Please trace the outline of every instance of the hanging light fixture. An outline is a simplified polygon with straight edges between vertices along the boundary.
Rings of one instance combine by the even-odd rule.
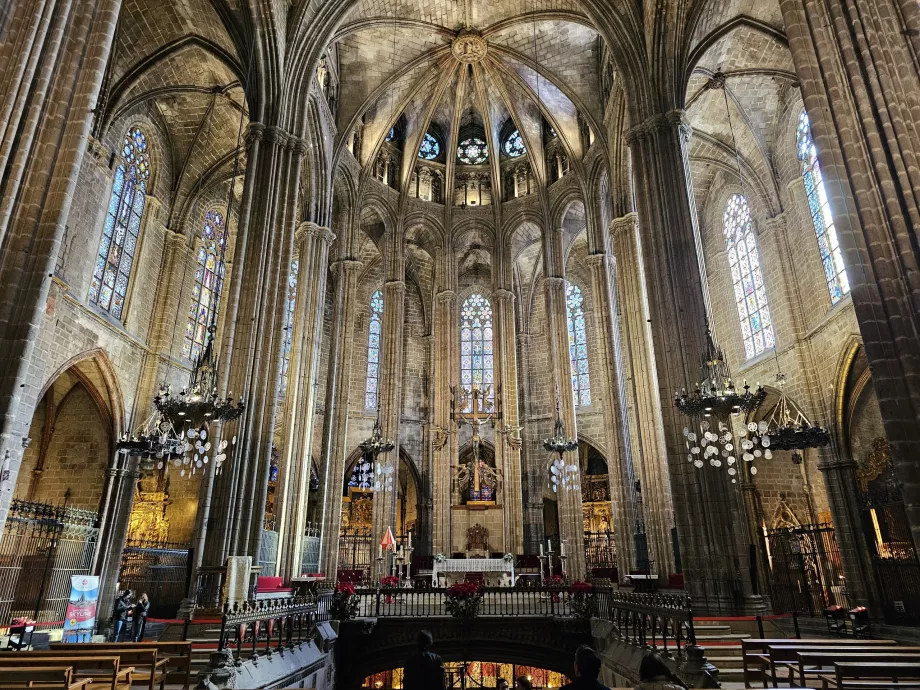
[[[580,491],[580,473],[578,465],[574,463],[566,464],[564,458],[565,453],[578,449],[577,439],[567,438],[560,412],[559,400],[557,394],[556,407],[556,418],[554,426],[554,435],[543,440],[544,449],[558,456],[550,461],[549,470],[550,487],[557,494],[560,487],[567,491]]]
[[[360,446],[365,456],[371,458],[370,466],[362,469],[362,482],[366,481],[366,485],[370,486],[369,470],[373,472],[375,476],[372,486],[375,491],[392,489],[394,468],[388,464],[384,466],[377,461],[379,455],[392,451],[396,447],[393,442],[383,437],[382,428],[380,422],[378,408],[378,414],[370,437],[361,442]]]
[[[124,434],[116,444],[116,451],[124,456],[141,458],[140,463],[141,471],[150,472],[154,470],[162,470],[170,460],[181,458],[187,453],[189,445],[182,436],[178,434],[170,421],[157,412],[149,418],[132,434]]]
[[[769,436],[774,450],[801,450],[826,446],[830,443],[830,435],[826,428],[811,422],[798,405],[786,395],[785,389],[786,375],[779,371],[776,375],[776,380],[780,390],[780,397],[778,401],[760,424],[766,424],[765,429],[760,432]]]

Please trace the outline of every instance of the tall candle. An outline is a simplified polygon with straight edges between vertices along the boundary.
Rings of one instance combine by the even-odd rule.
[[[378,558],[381,558],[382,560],[383,554],[383,549],[382,545],[378,545]]]
[[[540,543],[539,546],[539,552],[541,557],[545,556],[544,555],[544,549],[542,543]]]
[[[562,542],[560,544],[560,556],[564,556],[565,554],[565,544],[566,543]]]
[[[547,541],[547,548],[548,552],[552,552],[552,546],[551,541],[549,538]]]
[[[411,550],[412,546],[412,534],[413,533],[409,532],[408,537],[408,546]]]

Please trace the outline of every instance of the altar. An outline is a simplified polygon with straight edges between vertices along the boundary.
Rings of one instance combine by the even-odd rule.
[[[491,573],[508,574],[508,578],[503,580],[503,586],[511,586],[514,582],[514,561],[501,558],[447,558],[433,563],[432,578],[433,586],[437,587],[439,583],[439,574],[459,574],[465,576],[466,573],[473,572],[487,574]]]

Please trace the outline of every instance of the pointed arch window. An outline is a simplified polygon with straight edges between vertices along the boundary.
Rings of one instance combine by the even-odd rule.
[[[441,146],[437,139],[430,133],[426,133],[423,138],[418,154],[418,157],[426,160],[435,160],[441,155]]]
[[[575,405],[586,406],[591,406],[591,395],[587,348],[587,341],[583,294],[580,288],[573,283],[566,281],[567,325],[570,351],[572,386]]]
[[[488,147],[485,141],[477,137],[470,137],[460,142],[457,153],[458,159],[461,163],[473,165],[477,165],[485,163],[488,159]]]
[[[140,227],[146,200],[146,190],[151,171],[149,152],[145,134],[139,127],[132,127],[127,132],[123,141],[119,164],[116,169],[112,191],[93,274],[88,300],[117,319],[122,318],[127,291],[140,231]]]
[[[514,130],[505,141],[503,147],[506,154],[510,157],[519,157],[525,154],[527,150],[519,130]]]
[[[368,349],[365,394],[365,409],[377,409],[378,401],[378,388],[380,369],[380,358],[382,327],[382,318],[384,306],[383,293],[378,289],[371,297],[370,308],[370,315],[368,335]]]
[[[836,304],[842,297],[849,293],[850,288],[822,173],[810,127],[810,123],[807,113],[803,110],[799,118],[797,133],[797,153],[802,165],[804,183],[810,212],[815,229],[826,280],[832,303]]]
[[[776,345],[761,267],[759,252],[753,230],[749,204],[743,195],[735,194],[730,197],[723,215],[723,230],[746,358],[749,359]]]
[[[488,299],[480,294],[474,293],[464,301],[460,314],[460,362],[460,382],[463,389],[470,390],[474,385],[482,388],[494,386],[493,331],[492,307]],[[490,390],[487,400],[494,401],[494,390]],[[470,411],[470,404],[465,411]]]
[[[282,343],[282,371],[279,395],[283,396],[286,392],[293,334],[294,314],[296,301],[299,260],[294,258],[291,263],[286,301],[285,322]]]
[[[199,359],[207,341],[207,330],[219,306],[224,277],[224,264],[219,261],[221,249],[226,247],[227,240],[224,224],[224,218],[220,212],[211,210],[206,213],[202,229],[202,241],[198,251],[192,302],[189,310],[182,355],[195,361]]]

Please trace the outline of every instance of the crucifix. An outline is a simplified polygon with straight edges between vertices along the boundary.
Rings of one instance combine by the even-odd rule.
[[[472,443],[473,455],[471,463],[460,466],[457,476],[458,482],[462,491],[469,490],[469,498],[474,501],[491,500],[496,486],[496,474],[494,469],[483,464],[480,460],[481,437],[480,430],[483,424],[490,423],[494,417],[493,405],[489,398],[491,387],[481,388],[477,383],[468,391],[463,388],[459,409],[454,409],[453,416],[458,426],[469,425],[472,431]],[[488,488],[488,498],[482,500],[483,486]]]

